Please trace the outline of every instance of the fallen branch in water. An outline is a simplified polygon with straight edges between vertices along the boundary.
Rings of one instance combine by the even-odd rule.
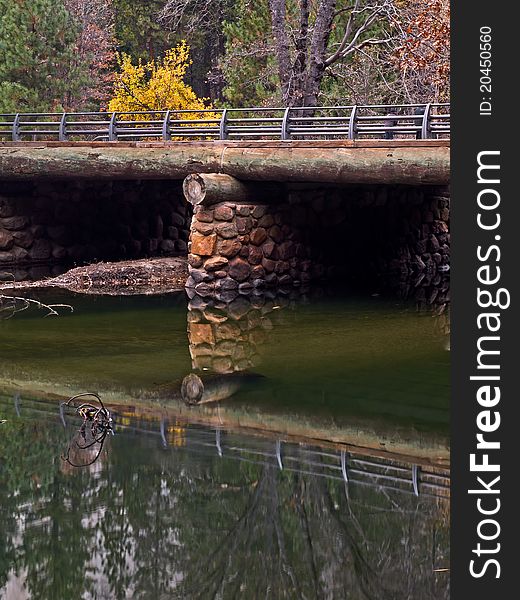
[[[74,467],[82,467],[91,465],[98,459],[102,451],[107,435],[113,435],[113,421],[109,411],[104,405],[98,394],[94,393],[82,393],[72,397],[66,402],[61,403],[60,410],[62,421],[65,426],[64,408],[71,405],[76,400],[80,398],[94,397],[100,406],[87,402],[81,403],[79,406],[75,407],[75,411],[83,420],[82,424],[71,440],[65,454],[61,455],[61,459]],[[83,451],[86,450],[86,454],[89,458],[88,462],[80,464],[73,462],[70,456],[72,450],[77,456],[77,450]],[[90,448],[94,449],[94,457],[90,456]],[[98,448],[94,448],[97,444]]]
[[[0,294],[0,319],[9,319],[18,313],[24,311],[33,306],[41,310],[47,311],[44,317],[53,316],[59,316],[58,309],[66,309],[73,313],[73,306],[66,304],[47,304],[37,300],[20,296],[13,296]]]

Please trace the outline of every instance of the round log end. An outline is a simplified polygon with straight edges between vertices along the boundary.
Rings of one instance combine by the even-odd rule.
[[[181,387],[181,394],[182,398],[186,404],[193,405],[198,404],[202,398],[204,390],[204,384],[201,378],[193,373],[191,373],[184,377]]]
[[[183,192],[186,199],[189,202],[193,205],[199,205],[204,201],[206,194],[206,185],[204,179],[198,174],[190,174],[183,180]]]

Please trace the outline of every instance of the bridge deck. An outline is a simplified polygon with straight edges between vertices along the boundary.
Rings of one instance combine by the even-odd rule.
[[[449,140],[334,140],[322,141],[311,140],[307,141],[206,141],[138,142],[0,142],[0,179],[88,178],[95,179],[184,179],[189,173],[204,172],[226,173],[239,179],[288,182],[316,182],[336,184],[377,184],[446,185],[450,177]]]

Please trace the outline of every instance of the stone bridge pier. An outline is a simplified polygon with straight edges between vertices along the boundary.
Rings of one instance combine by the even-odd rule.
[[[186,287],[201,296],[221,295],[224,299],[240,294],[246,295],[257,290],[299,286],[324,278],[337,282],[372,280],[387,277],[431,281],[438,284],[449,263],[449,186],[417,185],[369,185],[283,184],[259,182],[244,182],[223,174],[191,174],[183,182],[184,197],[194,206],[188,246],[189,276]]]

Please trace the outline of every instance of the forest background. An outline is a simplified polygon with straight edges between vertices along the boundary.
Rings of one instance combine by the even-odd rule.
[[[233,106],[307,106],[436,102],[449,100],[450,70],[450,0],[0,0],[0,114],[31,111],[148,110]]]

